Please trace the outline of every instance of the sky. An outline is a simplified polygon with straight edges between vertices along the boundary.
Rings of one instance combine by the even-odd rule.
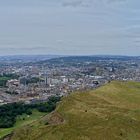
[[[70,55],[135,55],[140,56],[140,0],[0,0],[0,55],[4,55],[37,54]]]

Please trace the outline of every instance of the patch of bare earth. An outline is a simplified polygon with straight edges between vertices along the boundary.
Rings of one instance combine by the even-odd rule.
[[[56,125],[60,124],[64,122],[64,120],[61,115],[57,112],[53,112],[48,118],[48,123],[52,125]]]

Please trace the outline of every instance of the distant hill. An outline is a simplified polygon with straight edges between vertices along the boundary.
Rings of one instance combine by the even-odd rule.
[[[62,57],[63,56],[57,55],[10,55],[12,56],[8,55],[10,56],[0,56],[0,63],[3,63],[1,62],[6,63],[16,63],[20,62],[21,63],[22,62],[23,63],[36,62],[41,61],[45,61],[50,59]]]
[[[78,93],[71,94],[70,96],[64,98],[59,104],[55,112],[49,115],[44,117],[30,125],[26,126],[21,129],[16,130],[10,140],[140,140],[140,83],[134,82],[119,82],[115,81],[101,87],[96,90]]]
[[[63,55],[10,55],[12,56],[8,55],[10,56],[0,56],[0,65],[8,65],[9,63],[10,67],[12,64],[21,64],[25,63],[30,64],[45,64],[52,63],[56,65],[56,64],[65,63],[74,63],[72,62],[80,63],[89,61],[91,62],[100,61],[117,60],[121,61],[140,60],[140,56],[126,56],[110,55],[99,55],[79,56]]]
[[[140,57],[138,56],[121,56],[113,55],[115,56],[111,55],[92,55],[94,56],[90,55],[92,56],[62,56],[46,60],[42,61],[39,61],[38,64],[52,63],[56,65],[61,63],[63,64],[78,63],[89,62],[104,61],[108,61],[110,60],[113,61],[111,60],[116,61],[139,61],[140,59]]]

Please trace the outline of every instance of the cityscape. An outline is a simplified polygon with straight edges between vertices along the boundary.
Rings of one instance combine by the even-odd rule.
[[[140,140],[140,0],[0,0],[0,140]]]
[[[75,91],[85,91],[90,89],[94,89],[103,85],[111,81],[117,80],[124,81],[140,81],[140,57],[111,56],[77,56],[60,57],[62,56],[54,58],[50,58],[46,60],[37,60],[33,62],[29,59],[32,62],[27,62],[23,59],[19,61],[19,57],[14,59],[16,59],[14,64],[12,61],[11,64],[8,58],[6,62],[1,64],[0,71],[0,104],[4,104],[18,102],[24,102],[28,104],[31,103],[45,102],[51,96],[66,96]]]

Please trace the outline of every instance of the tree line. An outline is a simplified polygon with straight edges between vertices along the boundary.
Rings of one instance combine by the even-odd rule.
[[[44,112],[48,113],[53,111],[56,107],[56,104],[59,100],[60,102],[60,97],[54,96],[53,96],[49,98],[47,102],[43,103],[33,104],[26,104],[19,102],[21,103],[13,103],[7,104],[0,106],[0,128],[8,128],[13,127],[16,122],[16,119],[18,115],[27,114],[27,115],[31,115],[33,110],[33,109],[37,109],[40,112]]]

